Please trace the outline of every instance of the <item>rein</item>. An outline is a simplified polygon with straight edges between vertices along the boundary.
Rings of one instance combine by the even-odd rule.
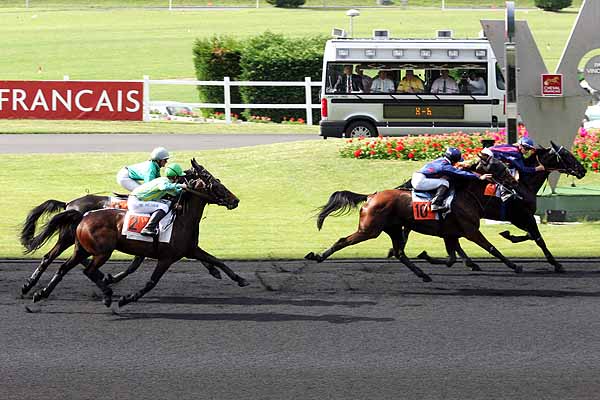
[[[203,199],[207,201],[214,201],[214,198],[211,196],[205,193],[188,188],[185,188],[184,190],[189,193],[193,195]]]

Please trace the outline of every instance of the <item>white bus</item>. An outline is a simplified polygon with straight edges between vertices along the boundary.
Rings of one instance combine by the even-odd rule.
[[[379,38],[373,39],[334,39],[327,41],[323,62],[322,119],[320,123],[320,134],[324,137],[345,137],[434,133],[492,131],[505,127],[504,91],[504,80],[489,43],[486,39],[383,39]],[[407,74],[415,85],[406,85]],[[379,35],[383,31],[374,31]]]

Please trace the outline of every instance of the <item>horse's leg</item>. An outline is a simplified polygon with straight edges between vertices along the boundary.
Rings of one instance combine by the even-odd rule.
[[[475,243],[487,251],[494,256],[501,260],[506,265],[517,273],[522,272],[522,267],[515,264],[504,256],[487,240],[479,230],[473,232],[466,235],[465,236],[467,239]]]
[[[69,271],[88,257],[88,255],[83,249],[76,247],[74,254],[60,266],[58,270],[50,281],[47,286],[40,290],[34,293],[33,298],[34,303],[43,299],[47,298],[54,289],[62,279]]]
[[[445,265],[448,267],[452,267],[457,260],[456,255],[456,251],[457,239],[453,238],[444,238],[444,242],[445,246],[448,256],[446,259],[442,259],[436,258],[429,256],[425,250],[420,253],[417,258],[424,260],[434,265]]]
[[[94,256],[90,264],[85,268],[83,272],[91,281],[95,283],[102,292],[103,296],[103,303],[106,307],[110,307],[112,300],[112,296],[113,292],[112,290],[105,281],[104,274],[98,269],[105,264],[112,254],[112,250],[110,253],[97,255]]]
[[[24,295],[28,293],[37,283],[42,275],[50,264],[67,248],[73,244],[72,242],[68,244],[64,244],[59,240],[49,252],[44,255],[39,265],[33,273],[30,278],[26,280],[21,289],[21,294]]]
[[[308,253],[305,257],[305,259],[314,260],[318,262],[322,262],[329,257],[334,253],[346,247],[371,239],[378,237],[381,232],[381,230],[377,231],[358,231],[346,237],[341,238],[336,241],[332,246],[321,254],[316,254],[312,252]]]
[[[169,259],[159,259],[156,267],[152,274],[150,279],[142,289],[136,292],[120,298],[118,304],[120,308],[132,302],[136,302],[143,296],[154,288],[160,280],[163,275],[169,268],[173,263],[179,259],[167,258]]]
[[[135,272],[144,261],[145,257],[141,256],[136,256],[126,270],[118,273],[113,276],[108,272],[103,279],[105,284],[109,285],[116,284],[129,275]]]
[[[463,260],[466,266],[470,268],[471,268],[472,271],[481,271],[481,269],[478,264],[475,263],[466,253],[462,248],[460,245],[459,240],[457,240],[455,248],[459,255]]]
[[[542,237],[536,222],[534,216],[530,214],[526,219],[517,221],[510,221],[518,228],[526,231],[529,238],[534,241],[543,252],[547,260],[550,264],[554,266],[555,272],[560,273],[566,272],[562,266],[561,263],[556,260],[547,247],[545,242]]]
[[[512,242],[513,243],[520,243],[528,240],[532,240],[532,237],[528,234],[520,236],[512,235],[507,229],[506,231],[500,232],[499,235]]]
[[[210,275],[217,279],[222,279],[222,277],[219,270],[212,264],[204,261],[200,261],[203,265],[208,271]]]
[[[407,242],[406,237],[404,231],[385,231],[390,237],[392,241],[393,247],[394,256],[399,260],[407,267],[416,275],[421,278],[425,282],[430,282],[433,280],[419,268],[405,255],[404,250]]]
[[[202,264],[210,270],[209,266],[215,266],[222,270],[230,279],[238,283],[238,286],[243,287],[250,285],[246,280],[237,274],[233,271],[224,263],[220,260],[214,256],[205,251],[199,247],[196,247],[191,254],[185,257],[196,259],[202,262]],[[212,273],[211,271],[211,275],[216,276]]]

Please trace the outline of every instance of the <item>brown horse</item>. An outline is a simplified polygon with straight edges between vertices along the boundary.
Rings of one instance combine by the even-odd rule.
[[[369,195],[359,194],[347,191],[340,191],[332,194],[327,204],[322,207],[317,219],[317,226],[320,231],[326,217],[335,212],[337,216],[356,207],[361,203],[366,202],[360,209],[359,225],[356,232],[339,240],[322,254],[309,253],[304,258],[322,262],[334,253],[348,246],[378,237],[384,231],[392,240],[394,256],[425,282],[430,282],[431,278],[413,263],[404,252],[409,231],[414,231],[427,235],[442,237],[451,251],[458,242],[458,238],[464,237],[474,242],[502,261],[517,273],[522,271],[521,267],[516,265],[501,254],[483,235],[479,229],[482,214],[489,197],[484,194],[488,182],[470,180],[463,183],[463,187],[457,187],[456,194],[452,204],[452,212],[441,220],[415,220],[413,210],[411,190],[407,189],[386,190]],[[515,188],[517,183],[504,167],[499,165],[497,160],[491,160],[487,167],[489,172],[493,173],[494,179],[508,188]]]
[[[84,270],[84,274],[98,286],[103,294],[103,301],[106,306],[110,306],[112,299],[112,292],[99,269],[111,256],[115,250],[132,255],[157,259],[157,265],[145,287],[137,292],[120,298],[119,307],[137,300],[153,288],[172,264],[184,257],[195,259],[213,264],[227,273],[242,287],[248,285],[247,281],[234,273],[221,261],[198,247],[199,224],[206,204],[216,204],[232,209],[237,207],[239,199],[205,169],[192,159],[194,175],[189,182],[189,189],[183,193],[178,204],[174,207],[177,217],[173,223],[172,234],[170,243],[155,243],[128,239],[121,234],[125,214],[124,210],[108,209],[99,210],[82,217],[80,213],[75,211],[64,211],[72,215],[71,224],[79,219],[75,236],[75,247],[73,255],[61,265],[59,269],[47,286],[34,294],[33,298],[34,302],[47,298],[66,273],[91,255],[93,259]]]

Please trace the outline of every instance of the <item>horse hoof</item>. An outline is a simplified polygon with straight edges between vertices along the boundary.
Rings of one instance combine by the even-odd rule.
[[[391,247],[388,251],[387,258],[393,258],[394,256],[394,251]]]
[[[250,285],[250,283],[244,279],[242,278],[241,277],[238,281],[238,286],[241,287],[245,287]]]
[[[107,291],[103,297],[103,304],[108,308],[111,306],[112,302],[112,294],[113,294],[112,290],[109,289],[109,291]]]
[[[304,258],[308,260],[316,260],[316,258],[314,252],[309,252]]]
[[[562,266],[561,264],[556,264],[554,267],[554,272],[557,273],[565,273],[566,271]]]
[[[428,275],[424,275],[426,276],[422,277],[423,282],[431,282],[432,280]]]
[[[125,296],[123,296],[119,299],[118,303],[118,307],[120,308],[124,306],[130,302]]]
[[[114,278],[110,273],[106,273],[103,279],[103,284],[106,285],[110,285],[114,283]]]
[[[27,294],[30,291],[31,287],[28,283],[24,283],[21,289],[21,295],[23,296]]]
[[[477,272],[482,271],[480,267],[476,264],[474,264],[470,265],[470,267],[471,271],[475,271]]]
[[[34,304],[35,303],[39,301],[42,300],[43,296],[42,296],[41,292],[35,292],[32,298]]]
[[[514,272],[517,273],[521,273],[523,272],[523,268],[522,267],[517,265],[516,267],[515,265]]]
[[[429,257],[427,252],[426,251],[422,251],[421,253],[417,255],[417,258],[420,259],[427,260]]]
[[[511,237],[510,231],[506,230],[507,231],[503,231],[499,233],[499,235],[508,240],[510,240],[510,235]]]

